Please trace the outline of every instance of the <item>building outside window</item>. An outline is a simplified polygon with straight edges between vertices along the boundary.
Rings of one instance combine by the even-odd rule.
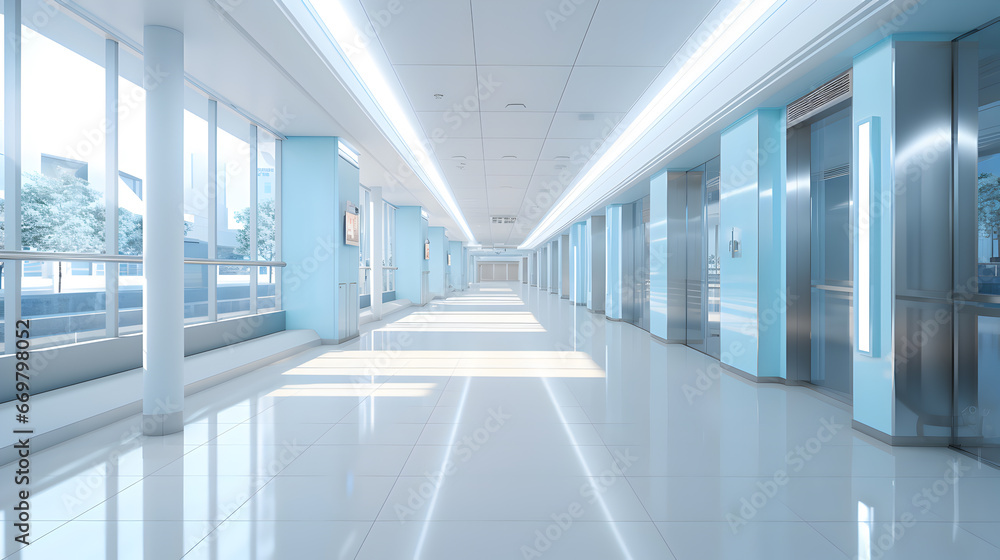
[[[382,288],[383,292],[395,292],[395,269],[396,265],[395,254],[395,217],[396,207],[384,201],[383,206],[383,250],[382,254],[383,258],[383,269]]]
[[[5,276],[0,295],[13,289],[20,299],[22,317],[32,320],[33,348],[85,341],[142,331],[143,271],[141,261],[107,263],[102,256],[142,257],[145,184],[145,71],[141,54],[119,44],[111,57],[106,33],[39,0],[22,0],[20,89],[7,83],[0,98],[15,95],[21,100],[21,186],[17,190],[0,189],[0,222],[3,218],[6,199],[16,195],[22,211],[15,219],[22,242],[13,248],[4,240],[4,250],[95,255],[93,260],[22,260],[21,273],[8,287]],[[278,261],[276,200],[279,195],[280,139],[227,107],[218,107],[216,143],[210,147],[209,107],[217,104],[192,86],[185,91],[184,131],[184,230],[185,258]],[[184,319],[189,323],[277,308],[278,267],[250,266],[186,264]],[[114,148],[104,127],[109,106],[117,108],[117,169],[108,168],[107,150]],[[109,100],[108,75],[118,72],[117,97]],[[216,177],[209,178],[209,150],[217,151]],[[211,277],[218,277],[217,292],[209,295]],[[117,239],[106,239],[113,226],[118,232]],[[0,153],[5,151],[5,135],[0,135]],[[109,309],[106,303],[118,301],[117,309]]]
[[[359,273],[359,296],[362,300],[362,308],[366,300],[370,305],[370,299],[363,298],[372,294],[371,285],[371,249],[370,245],[372,237],[371,232],[371,218],[370,214],[371,194],[369,189],[362,187],[360,191],[359,211],[360,215]]]

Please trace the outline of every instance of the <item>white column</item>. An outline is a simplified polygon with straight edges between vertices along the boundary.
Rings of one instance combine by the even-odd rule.
[[[382,287],[383,265],[383,230],[384,226],[382,187],[373,187],[370,191],[370,208],[365,210],[369,212],[370,217],[368,221],[371,226],[371,234],[369,238],[371,242],[370,254],[371,270],[371,310],[375,321],[380,320],[382,316]]]
[[[144,339],[143,344],[143,432],[147,435],[165,435],[183,430],[183,405],[184,395],[183,372],[184,351],[183,290],[183,157],[184,46],[182,32],[167,27],[147,25],[144,29],[144,65],[157,70],[155,83],[146,82],[146,167],[148,187],[145,192],[146,212],[143,229],[144,275],[143,308]]]

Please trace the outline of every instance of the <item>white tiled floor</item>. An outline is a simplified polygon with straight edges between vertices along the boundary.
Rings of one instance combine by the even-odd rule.
[[[710,559],[1000,558],[1000,472],[946,449],[889,448],[850,430],[850,412],[803,388],[753,384],[727,374],[715,379],[702,376],[713,360],[688,348],[652,343],[648,334],[630,325],[607,321],[557,297],[518,285],[495,283],[365,326],[361,339],[338,347],[318,348],[188,398],[186,432],[163,438],[138,437],[136,420],[122,422],[37,454],[33,461],[32,545],[19,551],[11,537],[12,509],[3,510],[4,557],[35,559],[306,559]],[[5,481],[13,467],[0,468]]]

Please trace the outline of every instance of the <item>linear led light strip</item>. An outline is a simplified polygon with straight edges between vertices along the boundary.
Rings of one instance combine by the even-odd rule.
[[[366,46],[355,40],[363,35],[351,20],[340,1],[327,0],[315,3],[305,0],[324,26],[337,49],[346,60],[394,128],[412,155],[413,162],[426,177],[430,190],[455,220],[470,243],[475,243],[475,238],[449,187],[442,177],[434,162],[434,158],[425,147],[423,139],[412,124],[407,111],[403,108]]]
[[[871,274],[871,214],[872,170],[871,121],[858,124],[858,276],[858,350],[863,353],[872,353],[871,309],[872,305]]]
[[[673,107],[683,94],[707,74],[727,51],[775,5],[785,0],[743,0],[727,15],[718,27],[630,124],[613,144],[551,210],[523,244],[520,248],[529,248],[538,241],[543,231],[554,224],[559,215],[565,211],[611,167],[617,160],[652,128],[667,111]]]

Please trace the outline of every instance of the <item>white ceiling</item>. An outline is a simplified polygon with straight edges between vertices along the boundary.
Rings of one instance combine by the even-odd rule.
[[[477,240],[484,245],[518,245],[561,193],[715,5],[716,0],[680,2],[650,0],[436,0],[432,2],[400,2],[396,0],[354,0],[362,5],[403,91]],[[491,215],[518,216],[518,225],[491,225]],[[394,15],[391,6],[402,6]]]

